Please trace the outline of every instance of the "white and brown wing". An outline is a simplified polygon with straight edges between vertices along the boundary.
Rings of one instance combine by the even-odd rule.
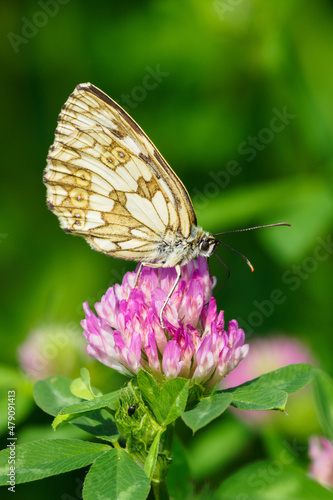
[[[47,167],[44,174],[49,208],[59,217],[62,226],[65,231],[83,235],[94,249],[113,256],[130,260],[147,261],[154,255],[157,246],[168,232],[178,233],[180,237],[186,239],[190,234],[192,225],[196,225],[196,216],[189,196],[182,183],[143,131],[121,107],[99,89],[89,83],[78,85],[65,103],[59,116],[54,143],[49,150]]]

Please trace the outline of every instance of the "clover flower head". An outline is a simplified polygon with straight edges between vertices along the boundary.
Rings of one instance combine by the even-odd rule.
[[[128,375],[134,375],[141,369],[148,370],[158,378],[166,377],[168,379],[182,377],[190,379],[211,388],[236,366],[248,353],[248,345],[244,344],[244,333],[235,320],[230,321],[229,325],[225,328],[223,311],[217,312],[216,302],[212,295],[213,284],[205,258],[199,257],[197,261],[192,261],[181,268],[181,279],[164,309],[164,319],[165,329],[162,328],[159,315],[168,293],[177,278],[175,268],[143,268],[136,286],[135,282],[137,272],[129,272],[124,276],[122,284],[111,287],[95,306],[96,315],[90,310],[88,303],[84,303],[85,319],[81,322],[88,345],[87,350],[88,354],[110,367]]]

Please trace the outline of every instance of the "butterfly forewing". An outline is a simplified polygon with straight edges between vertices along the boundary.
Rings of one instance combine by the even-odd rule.
[[[188,194],[184,186],[142,130],[121,107],[100,90],[90,84],[82,84],[77,86],[63,107],[59,116],[54,143],[50,149],[44,179],[48,189],[48,202],[51,209],[59,218],[62,226],[66,231],[83,235],[93,248],[116,257],[148,262],[155,257],[156,248],[168,232],[179,233],[182,238],[188,238],[192,226],[196,224],[196,217]]]

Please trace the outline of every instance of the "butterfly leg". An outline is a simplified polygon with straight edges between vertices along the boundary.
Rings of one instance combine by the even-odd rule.
[[[141,274],[142,268],[145,265],[142,263],[141,262],[135,279],[134,287],[136,287],[137,286],[140,274]]]
[[[174,284],[169,292],[163,305],[160,312],[160,317],[161,325],[163,329],[165,328],[163,320],[163,313],[166,306],[169,300],[176,288],[179,282],[181,275],[181,270],[180,265],[176,265],[175,267],[177,274]]]

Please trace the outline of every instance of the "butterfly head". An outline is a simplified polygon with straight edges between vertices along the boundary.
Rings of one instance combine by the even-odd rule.
[[[198,255],[200,255],[207,258],[211,256],[213,254],[216,247],[219,243],[219,240],[218,240],[213,236],[209,233],[205,232],[203,232],[198,242]]]

